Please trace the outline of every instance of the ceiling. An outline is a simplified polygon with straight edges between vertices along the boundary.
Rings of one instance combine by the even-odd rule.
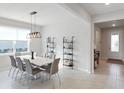
[[[45,25],[57,23],[61,21],[68,20],[70,20],[72,16],[70,12],[65,9],[59,4],[55,3],[0,3],[0,17],[16,20],[30,23],[31,21],[31,19],[30,12],[35,11],[37,11],[38,12],[36,16],[36,23],[39,25]],[[80,8],[85,8],[89,13],[92,16],[103,14],[110,13],[116,11],[123,11],[124,9],[124,3],[111,3],[109,4],[111,5],[107,6],[103,3],[74,3],[73,5],[81,6],[77,9],[80,10],[82,9]],[[98,23],[100,24],[98,25],[102,28],[111,27],[113,21],[111,22]],[[124,24],[123,20],[121,21],[116,21],[117,26],[118,25],[122,25]]]
[[[81,3],[81,4],[88,12],[90,14],[93,16],[104,14],[113,12],[117,11],[124,10],[124,3],[110,3],[109,5],[105,5],[105,3]]]
[[[97,18],[97,15],[105,15],[113,13],[117,13],[117,11],[124,11],[124,3],[110,3],[109,5],[105,5],[105,3],[81,3],[81,4],[85,9],[86,10],[87,10],[89,14],[93,17],[96,16]],[[108,28],[112,28],[112,24],[115,24],[115,28],[116,27],[124,26],[124,19],[120,19],[122,20],[116,20],[104,22],[97,23],[95,24],[96,26],[101,28],[102,29]]]
[[[15,20],[26,22],[30,23],[31,21],[31,19],[30,12],[35,11],[37,11],[38,12],[36,16],[36,23],[39,25],[44,25],[56,23],[64,20],[69,20],[70,18],[70,16],[68,12],[66,11],[59,5],[55,3],[1,3],[0,6],[0,17],[2,17]]]
[[[120,27],[124,26],[124,19],[120,19],[122,20],[117,20],[105,22],[97,23],[94,25],[102,29],[109,28],[115,28],[111,25],[115,24],[115,27]]]

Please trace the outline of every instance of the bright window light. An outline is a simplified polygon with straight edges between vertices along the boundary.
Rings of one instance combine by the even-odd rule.
[[[119,34],[117,33],[115,34],[111,34],[111,52],[119,52]]]
[[[110,3],[105,3],[105,5],[110,5]]]
[[[13,27],[0,26],[0,53],[6,53],[21,52],[28,51],[28,48],[29,40],[25,37],[30,33],[30,29],[15,28]]]
[[[112,24],[112,27],[115,27],[115,24]]]

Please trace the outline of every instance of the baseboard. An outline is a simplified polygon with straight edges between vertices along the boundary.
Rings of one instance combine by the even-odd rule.
[[[121,59],[117,59],[109,58],[106,60],[111,60],[120,61],[124,61]]]

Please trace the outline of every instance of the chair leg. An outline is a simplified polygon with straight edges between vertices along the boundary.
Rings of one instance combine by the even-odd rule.
[[[16,81],[17,77],[17,76],[19,72],[19,70],[17,70],[15,78]]]
[[[32,80],[37,80],[37,75],[33,75],[31,79]]]
[[[49,81],[51,78],[51,74],[49,74]]]
[[[23,70],[20,77],[20,81],[21,80],[23,75]]]
[[[16,71],[16,68],[15,68],[12,75],[12,79],[13,79],[15,71]]]
[[[43,72],[44,74],[44,78],[42,79],[47,80],[47,76],[45,72]]]
[[[9,78],[12,68],[12,66],[9,71],[8,76]]]
[[[30,89],[32,85],[32,77],[33,76],[29,75],[29,86],[28,84],[29,88]],[[34,76],[33,77],[34,79]]]
[[[61,82],[59,74],[57,73],[60,85],[61,85]]]
[[[41,82],[45,81],[44,80],[44,75],[42,78],[42,73],[40,73]]]
[[[29,83],[29,75],[27,73],[26,75],[27,79],[26,77],[27,81],[26,79],[27,82],[27,86]]]

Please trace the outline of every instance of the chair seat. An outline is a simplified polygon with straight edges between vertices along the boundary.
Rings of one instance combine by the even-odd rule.
[[[33,76],[34,75],[42,71],[44,71],[39,68],[33,68],[32,71]]]
[[[44,69],[46,70],[44,71],[50,73],[50,71],[52,63],[50,63],[45,65],[39,66]]]

